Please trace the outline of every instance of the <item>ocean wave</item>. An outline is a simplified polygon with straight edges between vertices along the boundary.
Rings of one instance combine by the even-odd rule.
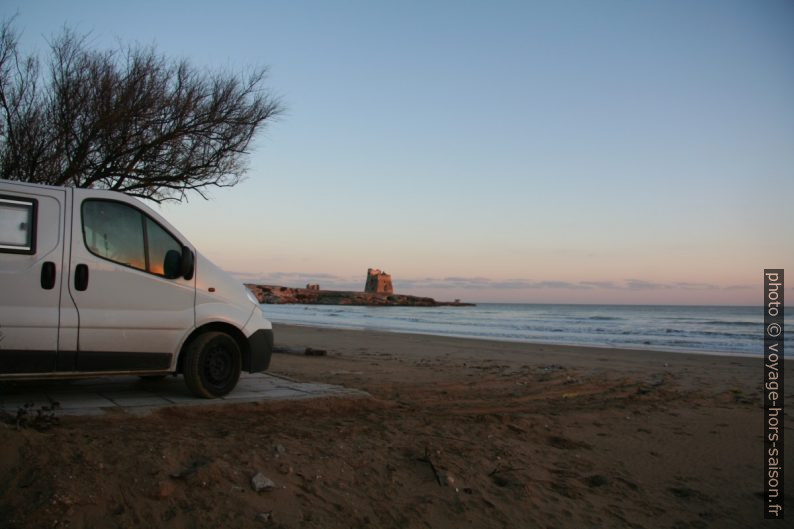
[[[486,338],[499,340],[647,348],[672,348],[695,351],[719,351],[761,355],[763,336],[756,308],[750,307],[743,309],[716,307],[646,307],[638,311],[635,307],[605,306],[555,306],[554,311],[538,310],[538,305],[487,305],[483,311],[475,307],[463,310],[459,308],[443,308],[435,309],[419,307],[382,308],[265,305],[263,309],[270,319],[278,322],[344,328],[366,328],[388,331]]]
[[[705,336],[726,337],[737,339],[761,339],[762,335],[743,333],[718,332],[714,331],[701,331],[697,333]]]
[[[762,322],[737,321],[712,320],[703,322],[704,325],[715,325],[738,326],[763,326]]]

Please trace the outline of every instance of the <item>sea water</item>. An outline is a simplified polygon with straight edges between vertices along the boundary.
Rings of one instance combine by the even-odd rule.
[[[761,307],[705,306],[566,305],[562,304],[499,304],[483,303],[473,307],[381,307],[318,305],[262,304],[266,316],[274,322],[351,329],[361,329],[524,342],[612,347],[656,350],[729,353],[759,356],[763,354],[763,313]],[[786,356],[794,356],[794,347],[786,340]],[[785,318],[786,327],[793,330],[791,318]]]

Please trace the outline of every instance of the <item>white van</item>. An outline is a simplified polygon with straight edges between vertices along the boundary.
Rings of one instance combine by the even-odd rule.
[[[272,326],[263,314],[255,297],[242,284],[204,258],[174,227],[140,201],[117,192],[45,186],[0,180],[0,379],[75,377],[133,374],[151,378],[181,372],[191,392],[206,399],[225,395],[235,387],[241,371],[260,372],[269,367],[273,341]]]

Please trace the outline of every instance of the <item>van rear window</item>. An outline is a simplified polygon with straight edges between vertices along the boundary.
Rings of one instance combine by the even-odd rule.
[[[31,254],[35,253],[35,234],[36,204],[35,200],[15,197],[1,196],[0,201],[0,252],[9,253],[24,253]]]

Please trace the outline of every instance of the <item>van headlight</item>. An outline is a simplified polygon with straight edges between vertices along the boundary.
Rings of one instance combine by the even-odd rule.
[[[244,287],[247,295],[248,299],[258,307],[260,307],[260,303],[256,297],[248,288]]]

